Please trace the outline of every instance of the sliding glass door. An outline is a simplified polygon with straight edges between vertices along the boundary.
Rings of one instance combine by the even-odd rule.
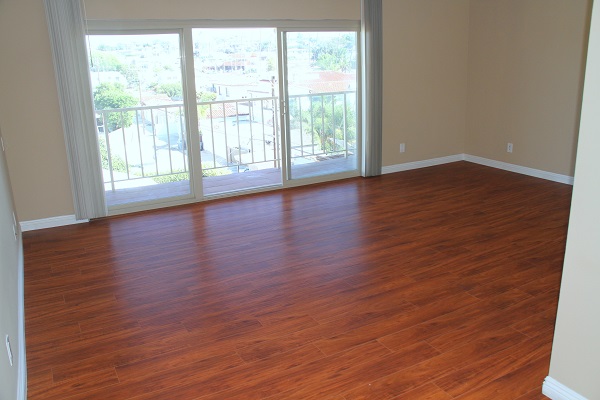
[[[187,144],[187,127],[188,121],[183,101],[183,85],[181,37],[179,33],[147,34],[101,34],[88,36],[90,75],[95,109],[97,130],[104,180],[106,202],[109,209],[126,204],[179,198],[191,196],[189,151]]]
[[[193,30],[194,64],[198,117],[198,126],[201,137],[201,159],[203,192],[205,196],[255,189],[282,184],[279,114],[277,30],[273,28],[250,28],[224,29],[206,28]]]
[[[202,200],[209,197],[308,183],[359,175],[360,142],[359,77],[357,30],[335,30],[267,28],[228,28],[187,26],[180,29],[116,31],[98,29],[88,36],[89,62],[106,202],[110,214]]]
[[[358,172],[359,147],[358,132],[358,69],[357,31],[305,31],[287,31],[283,33],[284,55],[283,59],[286,109],[285,119],[286,127],[286,151],[289,179],[294,180],[334,174]]]

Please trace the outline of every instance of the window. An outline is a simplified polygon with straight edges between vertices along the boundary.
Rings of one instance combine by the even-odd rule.
[[[201,200],[205,198],[359,175],[361,143],[360,127],[358,27],[356,23],[306,23],[302,29],[283,26],[259,27],[245,26],[240,22],[229,28],[191,24],[166,28],[159,22],[152,26],[136,23],[126,29],[113,23],[94,21],[87,36],[90,76],[94,102],[98,145],[101,157],[105,199],[110,214]]]

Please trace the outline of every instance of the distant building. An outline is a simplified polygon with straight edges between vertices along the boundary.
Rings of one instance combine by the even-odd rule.
[[[303,75],[294,77],[289,84],[291,94],[301,94],[324,93],[356,91],[356,74],[336,71],[311,71]]]

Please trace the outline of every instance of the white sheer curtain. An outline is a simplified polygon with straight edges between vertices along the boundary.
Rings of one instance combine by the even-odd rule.
[[[382,63],[383,55],[382,12],[382,0],[362,0],[362,18],[363,55],[362,59],[363,75],[363,130],[364,134],[363,171],[363,176],[375,176],[381,174],[382,166],[382,87],[383,67]]]
[[[103,186],[102,172],[96,132],[93,103],[91,92],[85,41],[85,29],[83,7],[80,0],[45,0],[46,13],[48,23],[59,96],[74,202],[76,219],[88,219],[107,215]]]

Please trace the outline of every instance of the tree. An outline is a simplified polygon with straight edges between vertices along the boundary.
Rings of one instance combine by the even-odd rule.
[[[337,36],[325,41],[320,42],[312,48],[312,60],[323,70],[338,71],[345,72],[355,67],[355,60],[352,58],[355,53],[355,41],[354,36],[350,34],[348,34],[341,36]]]
[[[101,71],[119,71],[123,68],[123,64],[116,55],[112,53],[104,51],[92,51],[90,55],[90,70],[94,72]]]
[[[301,117],[305,131],[313,136],[314,140],[319,144],[321,150],[326,153],[330,153],[340,151],[345,148],[344,139],[347,143],[356,140],[356,113],[354,107],[349,102],[344,110],[343,95],[320,95],[320,96],[310,96],[310,106],[308,110],[303,110]],[[297,107],[294,107],[298,114]]]
[[[93,94],[95,107],[98,110],[130,108],[138,104],[136,98],[125,91],[125,87],[121,84],[117,83],[101,83],[96,89]],[[120,112],[122,111],[106,112],[105,128],[110,132],[122,127],[126,127],[131,126],[135,115],[134,111]]]
[[[210,92],[197,92],[196,96],[198,102],[211,102],[215,100],[217,96],[216,93]],[[202,105],[198,105],[198,114],[200,118],[205,118],[210,107],[209,105],[204,104]]]
[[[90,70],[93,72],[113,71],[120,72],[126,79],[129,85],[131,85],[139,82],[138,72],[130,66],[122,62],[115,54],[105,51],[92,51],[90,58]]]
[[[156,91],[157,93],[166,94],[169,98],[177,97],[181,98],[183,93],[182,90],[182,86],[181,84],[176,82],[171,82],[173,83],[166,83],[160,84],[156,86]]]

